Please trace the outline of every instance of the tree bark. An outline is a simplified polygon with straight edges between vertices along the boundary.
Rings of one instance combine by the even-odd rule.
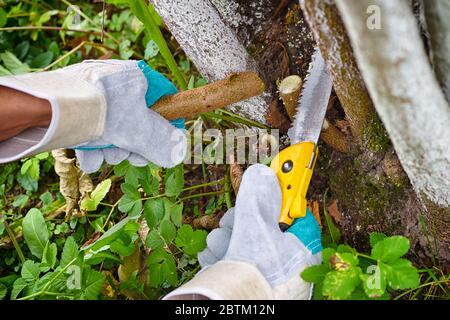
[[[425,9],[426,22],[431,42],[434,70],[449,103],[450,103],[450,1],[434,0],[425,0],[423,2]]]
[[[306,19],[311,28],[315,39],[327,64],[328,70],[333,80],[333,86],[345,112],[346,118],[349,122],[352,134],[359,146],[363,147],[370,143],[370,137],[369,127],[373,122],[378,120],[376,116],[374,107],[357,66],[348,37],[338,11],[333,1],[311,0],[299,0]]]
[[[402,165],[408,176],[416,192],[426,206],[426,217],[433,234],[439,243],[441,258],[450,260],[449,244],[450,216],[450,110],[427,58],[416,22],[407,1],[375,0],[337,0],[337,4],[348,32],[362,74],[376,108],[389,134]],[[369,5],[376,5],[380,9],[381,29],[369,29],[366,24],[367,15],[366,11]]]
[[[248,71],[258,71],[255,63],[237,37],[223,21],[215,8],[209,0],[151,0],[151,2],[183,49],[197,67],[201,74],[209,81],[215,81],[223,79],[230,73]],[[267,124],[266,115],[269,105],[269,94],[264,94],[234,105],[230,107],[232,111],[261,123]]]

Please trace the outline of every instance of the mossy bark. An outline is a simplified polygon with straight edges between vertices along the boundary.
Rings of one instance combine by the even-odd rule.
[[[301,7],[314,35],[316,41],[327,64],[329,72],[333,79],[333,86],[345,112],[346,118],[349,122],[352,133],[356,143],[360,146],[364,146],[368,145],[376,149],[375,142],[378,131],[370,130],[370,127],[376,126],[379,121],[376,116],[374,107],[357,66],[347,34],[336,7],[333,1],[311,0],[300,0]]]

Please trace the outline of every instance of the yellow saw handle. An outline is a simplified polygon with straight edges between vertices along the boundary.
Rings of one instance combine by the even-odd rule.
[[[307,206],[306,195],[311,179],[318,154],[318,149],[314,142],[302,142],[293,145],[283,150],[272,160],[271,167],[275,172],[279,181],[282,193],[282,205],[279,222],[281,230],[284,231],[292,225],[294,219],[306,216],[306,210]]]

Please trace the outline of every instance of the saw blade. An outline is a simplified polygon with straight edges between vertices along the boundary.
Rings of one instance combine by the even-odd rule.
[[[313,55],[308,74],[305,80],[301,96],[299,100],[292,127],[289,130],[288,134],[291,140],[291,144],[295,144],[301,142],[310,141],[317,144],[321,131],[332,89],[332,80],[327,72],[325,62],[320,52],[317,48]]]

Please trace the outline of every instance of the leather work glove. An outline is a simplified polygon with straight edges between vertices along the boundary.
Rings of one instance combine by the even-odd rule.
[[[115,146],[101,139],[96,140],[74,148],[81,170],[87,173],[92,173],[98,171],[104,161],[109,164],[116,165],[125,160],[127,160],[134,166],[140,167],[148,165],[148,160],[139,154]],[[157,71],[155,71],[143,61],[138,61],[137,65],[144,75],[147,81],[147,91],[145,96],[146,106],[150,107],[163,96],[173,94],[177,92],[176,88],[170,81]],[[184,119],[177,119],[170,122],[177,128],[184,129]]]
[[[147,108],[146,98],[151,97],[152,104],[163,95],[173,93],[175,89],[169,81],[140,62],[115,60],[89,60],[53,71],[11,76],[0,77],[0,85],[15,89],[49,101],[52,109],[52,119],[48,128],[31,128],[10,139],[0,142],[0,162],[7,162],[54,149],[77,147],[95,151],[91,155],[85,153],[81,160],[89,171],[97,169],[105,159],[113,164],[127,158],[135,164],[152,162],[163,167],[172,167],[183,161],[186,150],[186,135],[157,113]],[[147,77],[146,72],[153,74]],[[106,150],[96,150],[101,148]]]
[[[268,167],[258,164],[248,168],[243,176],[235,206],[226,213],[220,222],[220,227],[212,231],[207,238],[207,248],[198,256],[202,269],[192,280],[169,294],[163,299],[184,299],[188,298],[211,299],[311,299],[312,285],[302,280],[300,274],[306,267],[321,263],[321,252],[320,227],[310,212],[303,218],[297,219],[288,231],[284,233],[279,229],[278,222],[282,198],[278,180],[274,172]]]

